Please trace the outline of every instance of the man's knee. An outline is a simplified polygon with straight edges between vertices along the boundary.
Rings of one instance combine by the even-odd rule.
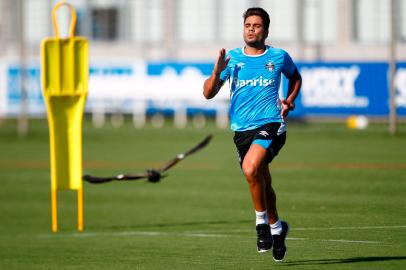
[[[258,181],[260,174],[260,170],[259,166],[256,165],[249,162],[243,162],[242,167],[243,172],[248,182],[254,182]]]

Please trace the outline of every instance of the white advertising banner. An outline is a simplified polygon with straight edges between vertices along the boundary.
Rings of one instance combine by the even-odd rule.
[[[7,85],[6,68],[4,63],[0,61],[0,118],[5,117],[7,114],[7,107],[8,103],[7,98]]]

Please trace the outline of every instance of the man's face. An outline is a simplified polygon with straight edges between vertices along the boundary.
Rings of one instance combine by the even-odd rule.
[[[243,34],[245,43],[250,46],[255,47],[259,45],[263,45],[268,35],[268,31],[264,29],[262,18],[259,16],[254,15],[252,16],[247,17],[244,23],[244,30]]]

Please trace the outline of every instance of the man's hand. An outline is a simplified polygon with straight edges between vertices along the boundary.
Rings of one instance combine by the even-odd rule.
[[[207,100],[212,98],[217,94],[221,87],[223,83],[224,82],[220,80],[220,73],[227,67],[229,60],[230,62],[230,57],[227,57],[227,59],[225,59],[226,51],[223,47],[219,52],[219,54],[211,75],[208,79],[205,80],[203,87],[203,94]]]
[[[228,62],[230,61],[230,57],[229,57],[226,59],[225,60],[226,51],[223,47],[219,52],[219,53],[215,66],[213,70],[213,73],[215,73],[215,75],[219,75],[227,66]]]
[[[282,107],[281,112],[282,119],[285,120],[289,112],[289,111],[293,110],[295,106],[294,105],[294,104],[284,99],[281,99],[281,103]]]

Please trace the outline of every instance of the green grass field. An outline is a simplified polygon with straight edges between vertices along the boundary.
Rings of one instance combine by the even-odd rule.
[[[153,184],[144,181],[132,182],[114,182],[102,185],[84,184],[85,198],[85,232],[76,233],[76,197],[73,191],[59,192],[59,233],[50,233],[50,184],[48,130],[46,121],[31,121],[29,136],[24,139],[17,137],[15,122],[10,120],[0,124],[0,269],[269,269],[406,269],[406,125],[401,125],[399,135],[389,136],[385,125],[376,124],[363,131],[349,130],[342,124],[293,124],[289,126],[288,141],[271,168],[277,193],[280,216],[290,222],[291,230],[287,240],[288,254],[284,263],[274,263],[271,253],[261,254],[256,253],[255,219],[247,186],[238,165],[230,131],[217,129],[211,124],[202,131],[189,127],[177,131],[169,123],[163,129],[156,129],[148,126],[140,130],[127,123],[123,128],[115,129],[107,125],[101,129],[95,129],[86,121],[84,128],[84,172],[97,175],[113,175],[124,172],[138,172],[151,167],[157,167],[180,152],[189,148],[210,133],[214,134],[213,140],[207,148],[175,166],[161,183]]]

